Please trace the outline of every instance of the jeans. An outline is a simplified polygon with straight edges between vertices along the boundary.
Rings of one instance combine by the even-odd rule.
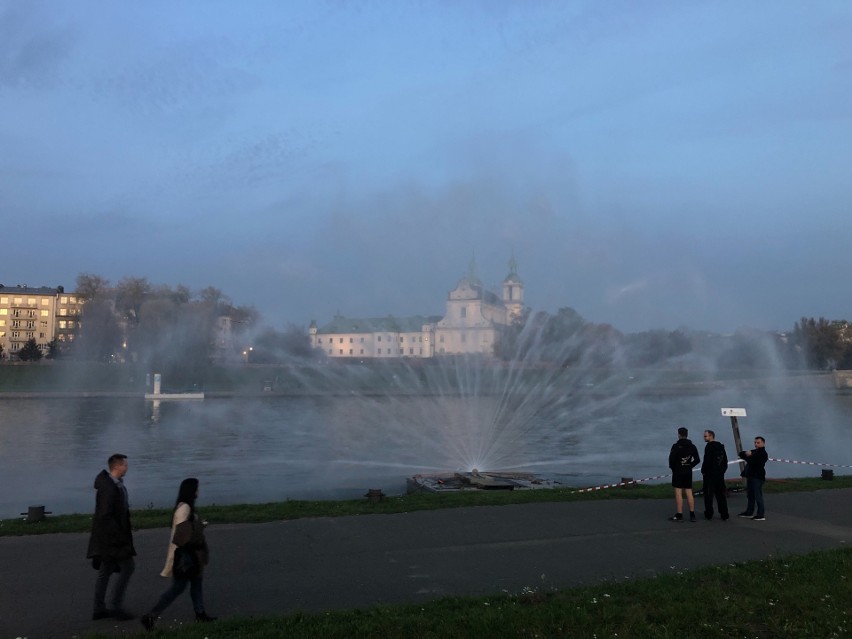
[[[153,616],[159,616],[185,589],[188,583],[190,586],[190,595],[195,613],[200,614],[204,613],[205,609],[203,601],[203,583],[201,574],[191,578],[182,578],[174,577],[171,585],[163,594],[150,613]]]
[[[754,512],[756,516],[765,516],[764,503],[762,490],[765,479],[747,477],[747,504],[746,513],[750,515]],[[755,503],[757,508],[755,513]]]
[[[135,568],[133,556],[120,561],[102,560],[98,573],[95,586],[94,607],[94,612],[98,613],[106,611],[105,599],[108,585],[111,575],[116,572],[118,573],[113,592],[112,603],[112,609],[122,609],[126,588]]]
[[[729,515],[726,495],[727,491],[724,475],[703,475],[703,491],[704,497],[705,517],[709,519],[713,516],[714,512],[713,505],[713,500],[715,495],[718,508],[718,512],[723,519],[727,519]]]

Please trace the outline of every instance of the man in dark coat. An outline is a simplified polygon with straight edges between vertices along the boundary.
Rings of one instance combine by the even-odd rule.
[[[134,616],[123,608],[124,595],[135,566],[134,558],[136,554],[133,543],[128,497],[123,479],[128,469],[127,455],[115,454],[108,459],[108,470],[102,470],[95,479],[96,505],[87,555],[98,572],[95,588],[93,616],[95,620],[110,617],[120,620],[130,619]],[[111,609],[106,609],[105,598],[110,578],[113,573],[118,573],[113,592]]]
[[[757,436],[754,441],[755,449],[740,452],[738,456],[746,462],[746,467],[742,474],[747,484],[747,505],[746,510],[737,516],[743,517],[749,517],[756,521],[765,521],[765,515],[763,495],[762,491],[765,478],[765,465],[768,460],[768,454],[765,448],[765,439],[761,436]]]
[[[675,493],[676,514],[668,519],[672,521],[683,522],[683,498],[686,497],[687,502],[690,513],[690,521],[695,523],[694,500],[692,488],[692,469],[701,462],[696,446],[688,438],[688,431],[684,426],[677,429],[678,439],[672,447],[669,456],[669,467],[672,471],[672,483]]]
[[[704,513],[706,520],[712,520],[714,513],[713,500],[715,496],[720,516],[723,521],[729,518],[726,492],[725,477],[728,461],[725,448],[722,443],[715,440],[715,433],[711,430],[704,430],[704,439],[706,443],[701,471],[703,478],[703,489],[705,509]]]

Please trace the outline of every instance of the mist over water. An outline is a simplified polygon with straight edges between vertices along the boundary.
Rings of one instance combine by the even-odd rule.
[[[0,518],[16,517],[30,505],[44,505],[53,513],[90,512],[94,503],[93,479],[111,453],[122,452],[130,456],[130,471],[126,479],[134,508],[172,506],[180,479],[191,475],[201,478],[201,503],[218,504],[312,498],[358,498],[369,488],[382,488],[387,494],[402,493],[406,477],[421,472],[468,469],[463,466],[484,462],[480,469],[523,468],[577,487],[613,482],[622,477],[640,478],[667,474],[667,457],[677,426],[685,425],[702,453],[701,430],[712,427],[733,457],[734,446],[729,420],[719,414],[722,406],[746,407],[749,417],[739,419],[743,442],[748,446],[755,435],[765,435],[770,457],[848,465],[852,462],[852,398],[827,389],[792,389],[781,386],[757,389],[720,389],[700,394],[623,393],[611,402],[608,394],[586,385],[568,400],[545,405],[528,397],[432,395],[390,393],[332,394],[306,397],[205,400],[198,402],[163,402],[158,409],[140,399],[0,400]],[[769,477],[819,476],[819,468],[770,462]]]

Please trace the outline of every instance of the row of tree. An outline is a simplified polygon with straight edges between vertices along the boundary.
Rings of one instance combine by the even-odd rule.
[[[587,321],[572,308],[561,308],[554,315],[546,312],[527,313],[506,331],[497,346],[497,356],[505,360],[540,361],[567,367],[580,365],[601,366],[621,365],[641,368],[681,362],[686,367],[699,361],[723,369],[802,369],[819,370],[852,369],[852,334],[848,321],[807,318],[803,317],[788,333],[743,329],[727,336],[690,330],[685,328],[673,331],[655,330],[624,334],[607,324],[595,324]]]
[[[77,277],[76,295],[84,301],[80,322],[80,331],[69,356],[80,360],[113,361],[132,361],[146,364],[149,370],[202,369],[212,358],[237,356],[241,336],[250,332],[259,321],[259,313],[252,306],[235,306],[221,290],[213,287],[204,288],[194,295],[187,286],[152,285],[146,278],[127,277],[113,285],[101,276],[85,273]],[[228,318],[229,332],[227,337],[235,338],[233,342],[217,343],[217,323],[222,316]]]

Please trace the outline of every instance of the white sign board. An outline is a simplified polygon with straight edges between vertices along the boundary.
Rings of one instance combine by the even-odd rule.
[[[722,408],[721,411],[722,416],[733,417],[746,417],[746,409],[742,408]]]

